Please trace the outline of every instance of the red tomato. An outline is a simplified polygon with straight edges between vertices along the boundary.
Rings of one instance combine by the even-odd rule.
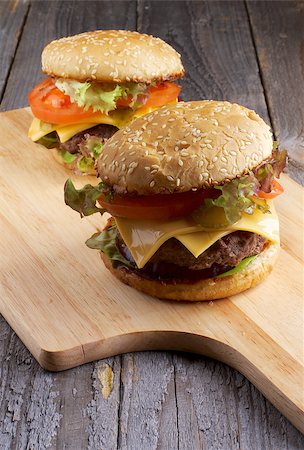
[[[57,124],[67,124],[77,122],[83,119],[89,119],[97,116],[101,113],[94,113],[92,109],[86,111],[70,101],[70,97],[66,95],[55,86],[51,78],[47,78],[40,83],[29,93],[28,97],[30,106],[35,117],[45,122]]]
[[[258,193],[258,197],[267,200],[272,199],[276,197],[284,192],[284,188],[275,180],[272,180],[271,186],[272,188],[271,192],[267,193],[260,191]]]
[[[215,198],[220,194],[218,190],[212,189],[201,189],[197,191],[189,191],[184,193],[168,194],[161,194],[141,196],[123,196],[114,194],[108,201],[105,196],[101,196],[98,200],[99,204],[115,217],[121,217],[133,219],[144,219],[155,220],[168,219],[185,216],[189,214],[202,205],[205,198]]]
[[[163,106],[177,99],[181,89],[179,85],[169,82],[165,82],[149,88],[149,97],[147,101],[143,106],[142,109],[150,108],[154,108]]]
[[[181,87],[173,83],[169,82],[165,82],[155,86],[151,86],[148,90],[149,97],[146,102],[140,109],[154,108],[162,106],[174,101],[177,100]],[[132,102],[132,97],[125,98],[118,99],[116,103],[117,107],[126,107]]]
[[[100,112],[93,112],[92,107],[88,110],[78,107],[76,103],[71,102],[70,97],[58,89],[54,84],[51,78],[47,78],[36,86],[28,95],[29,102],[34,116],[43,121],[48,123],[59,124],[64,124],[75,123],[85,119],[89,120],[100,115]],[[162,106],[176,99],[180,91],[181,87],[173,83],[166,82],[157,86],[149,88],[149,97],[146,103],[142,108],[144,109]],[[133,99],[130,97],[126,99],[122,98],[117,101],[117,107],[127,107]]]

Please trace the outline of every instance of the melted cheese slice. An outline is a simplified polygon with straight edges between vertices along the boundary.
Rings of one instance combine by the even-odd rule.
[[[138,267],[142,268],[156,252],[162,244],[172,237],[178,239],[196,258],[222,237],[228,234],[239,230],[252,232],[263,236],[272,243],[279,243],[279,224],[277,215],[272,202],[269,202],[270,212],[265,214],[257,208],[252,215],[244,214],[240,220],[236,223],[220,229],[206,229],[199,225],[190,217],[177,220],[165,221],[155,221],[115,218],[118,229],[123,239],[131,253]]]
[[[80,132],[93,127],[99,124],[106,124],[116,126],[117,128],[121,128],[136,118],[140,117],[151,112],[158,108],[150,108],[142,109],[135,111],[117,110],[112,112],[107,115],[102,113],[100,115],[88,120],[87,118],[72,124],[65,125],[59,124],[52,124],[44,122],[35,117],[33,119],[27,136],[33,141],[37,141],[46,135],[54,131],[56,131],[59,137],[61,143],[66,142],[76,134]],[[173,104],[178,102],[172,102]]]

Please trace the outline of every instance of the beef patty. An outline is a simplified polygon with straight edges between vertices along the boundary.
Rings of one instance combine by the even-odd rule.
[[[79,152],[79,146],[86,141],[87,136],[92,136],[100,138],[102,145],[111,137],[115,134],[118,128],[114,126],[105,124],[100,124],[90,128],[78,133],[72,137],[72,138],[65,142],[60,144],[59,150],[67,151],[72,154]]]
[[[236,231],[223,237],[216,242],[204,252],[196,258],[176,239],[173,238],[165,242],[153,256],[149,261],[153,263],[161,261],[168,263],[172,263],[181,266],[194,270],[200,270],[209,268],[215,263],[222,265],[235,266],[241,262],[244,258],[258,254],[264,246],[265,240],[262,236],[250,232],[242,231]]]
[[[244,258],[259,254],[264,248],[266,241],[264,237],[250,232],[242,231],[237,231],[227,235],[220,239],[196,259],[176,238],[171,238],[163,244],[143,268],[137,270],[144,276],[150,276],[166,279],[170,278],[179,279],[186,279],[190,282],[196,279],[210,278],[227,271],[239,264]],[[118,232],[117,239],[117,244],[120,251],[126,259],[134,263],[134,260],[127,247]]]

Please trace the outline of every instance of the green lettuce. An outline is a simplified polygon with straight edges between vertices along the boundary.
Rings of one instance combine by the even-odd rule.
[[[254,174],[258,181],[260,185],[260,189],[266,192],[270,192],[272,188],[272,182],[275,177],[279,178],[281,173],[286,166],[287,156],[287,150],[277,150],[277,143],[274,141],[273,151],[270,159],[262,163],[259,167],[255,169]]]
[[[93,186],[89,184],[86,185],[82,188],[77,190],[74,185],[71,179],[68,179],[65,184],[64,189],[64,199],[66,204],[76,211],[80,213],[81,217],[91,215],[97,212],[104,213],[105,210],[96,206],[96,202],[99,197],[103,194],[109,195],[109,187],[105,183],[101,182],[96,186]]]
[[[135,267],[122,255],[117,247],[116,242],[117,230],[115,225],[108,228],[102,232],[96,233],[90,238],[86,241],[86,245],[90,248],[99,250],[103,252],[111,261],[114,267],[121,263],[128,267]]]
[[[52,148],[57,147],[60,141],[59,140],[57,133],[54,131],[44,136],[37,141],[35,142],[42,145],[47,148]]]
[[[94,167],[94,162],[93,158],[92,158],[84,156],[80,158],[77,165],[78,165],[78,169],[83,173],[87,173],[91,171]]]
[[[230,270],[219,275],[215,278],[222,278],[231,275],[233,275],[239,272],[245,268],[251,263],[253,259],[255,259],[257,255],[255,255],[243,259],[239,264]]]
[[[84,135],[84,140],[78,145],[79,149],[79,153],[85,156],[93,158],[94,160],[98,158],[102,152],[103,148],[102,138],[92,135],[92,137],[89,133]]]
[[[70,97],[72,102],[76,103],[80,107],[82,107],[87,110],[92,107],[94,112],[99,111],[107,114],[107,113],[116,109],[116,101],[121,98],[125,99],[131,96],[132,100],[129,106],[133,108],[138,106],[139,96],[147,94],[147,85],[140,83],[115,84],[91,82],[80,82],[73,80],[69,80],[58,78],[55,82],[56,87]]]
[[[209,199],[204,200],[207,206],[217,206],[223,208],[228,222],[231,224],[237,222],[241,217],[243,212],[249,214],[253,214],[255,207],[261,208],[264,212],[268,212],[267,201],[260,201],[257,203],[253,198],[254,193],[258,191],[259,185],[257,179],[252,175],[242,177],[231,181],[220,186],[215,186],[215,188],[221,191],[221,195],[217,198],[213,200]]]
[[[71,153],[67,151],[61,151],[60,153],[62,158],[65,163],[70,163],[74,162],[77,157],[76,155]]]

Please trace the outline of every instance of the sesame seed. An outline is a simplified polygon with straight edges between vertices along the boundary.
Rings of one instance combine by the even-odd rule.
[[[169,181],[174,181],[174,178],[172,176],[168,175],[167,178]]]
[[[178,164],[181,166],[183,166],[183,162],[180,158],[178,161]]]
[[[153,179],[150,183],[150,187],[154,187],[155,186],[155,182]]]

